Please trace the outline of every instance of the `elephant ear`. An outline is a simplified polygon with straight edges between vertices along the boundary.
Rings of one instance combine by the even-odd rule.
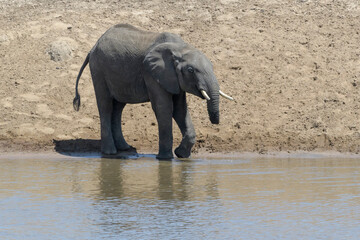
[[[156,80],[165,90],[172,94],[180,94],[180,88],[176,71],[175,66],[175,59],[179,58],[180,54],[175,43],[163,43],[154,47],[145,57],[144,62],[143,60],[144,66],[146,71],[151,74],[152,78]]]

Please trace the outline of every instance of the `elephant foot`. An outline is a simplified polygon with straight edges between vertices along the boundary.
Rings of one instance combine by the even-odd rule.
[[[122,155],[126,156],[126,155],[130,157],[133,156],[138,157],[138,154],[136,148],[133,147],[129,145],[129,148],[121,150],[120,149],[117,153],[117,155]]]
[[[114,142],[112,138],[108,137],[105,137],[101,136],[101,153],[105,155],[112,155],[117,153],[117,150]]]
[[[120,150],[118,147],[118,151],[125,152],[136,152],[137,151],[136,148],[130,145],[128,145],[128,146],[124,148],[120,148]]]
[[[117,142],[115,142],[116,149],[119,151],[127,151],[131,149],[135,149],[136,150],[135,148],[129,145],[125,142],[121,143],[121,144]]]
[[[107,155],[113,155],[117,153],[117,148],[116,150],[115,146],[109,146],[111,147],[107,146],[102,146],[101,149],[102,154]]]
[[[175,153],[178,158],[186,158],[190,157],[191,153],[191,149],[186,149],[180,146],[181,147],[179,147],[175,149]]]
[[[156,155],[156,158],[160,160],[172,160],[173,158],[173,154],[171,153],[167,154],[159,153],[160,154]]]

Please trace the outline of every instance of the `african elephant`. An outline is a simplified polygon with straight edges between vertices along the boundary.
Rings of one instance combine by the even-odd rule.
[[[159,140],[159,146],[158,159],[173,159],[172,147],[173,143],[172,126],[172,118],[174,118],[181,131],[183,137],[180,146],[176,148],[175,153],[178,157],[183,158],[189,157],[195,141],[195,131],[187,107],[185,92],[191,93],[199,97],[207,100],[207,106],[210,120],[214,125],[219,123],[219,94],[231,99],[230,97],[220,91],[218,82],[214,74],[212,64],[203,53],[186,43],[177,35],[169,33],[157,33],[140,30],[128,24],[119,24],[112,27],[103,34],[88,54],[80,70],[76,82],[74,103],[74,109],[78,112],[80,105],[80,96],[78,92],[78,82],[85,67],[89,62],[101,124],[101,152],[108,155],[115,154],[119,151],[125,151],[131,148],[123,137],[121,126],[121,117],[124,106],[128,103],[132,104],[150,101],[158,122]]]

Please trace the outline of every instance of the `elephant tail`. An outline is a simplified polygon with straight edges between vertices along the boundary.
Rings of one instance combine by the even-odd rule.
[[[86,58],[81,68],[80,69],[79,73],[77,77],[75,89],[75,97],[73,101],[73,106],[76,111],[79,111],[80,105],[80,96],[78,90],[78,84],[81,76],[84,69],[87,65],[89,62],[90,53],[89,53]]]

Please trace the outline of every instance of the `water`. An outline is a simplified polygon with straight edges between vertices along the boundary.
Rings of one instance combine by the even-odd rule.
[[[26,159],[16,158],[8,159],[1,157],[0,162],[0,239],[188,239],[358,239],[360,235],[360,159],[317,158],[313,159],[233,159],[173,161],[158,161],[153,158],[145,157],[135,160],[124,160],[74,157]]]

